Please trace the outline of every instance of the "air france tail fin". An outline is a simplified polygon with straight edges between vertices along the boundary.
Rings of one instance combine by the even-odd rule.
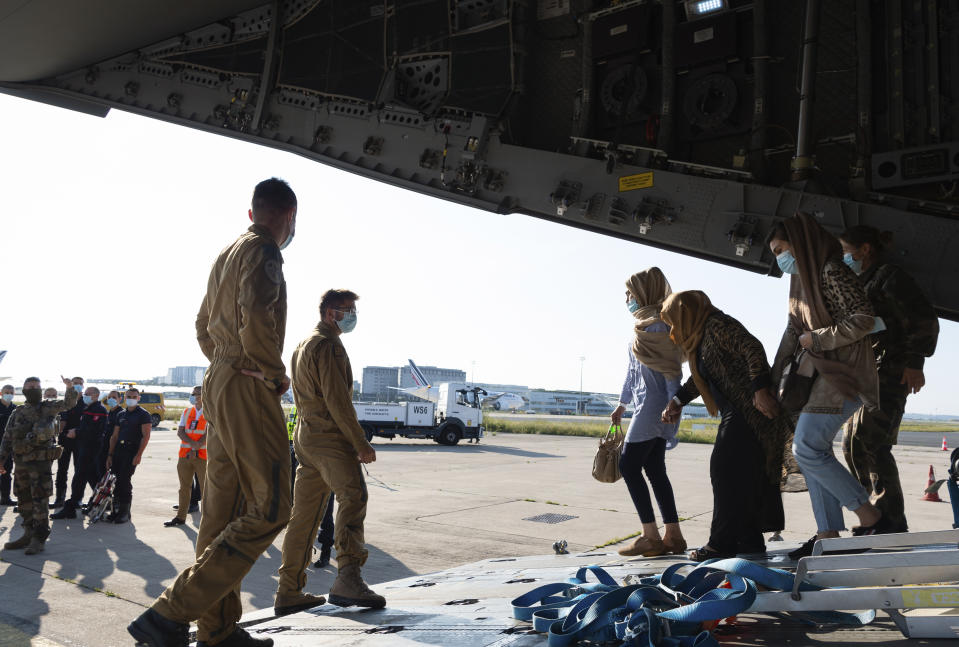
[[[424,388],[422,387],[428,388],[432,386],[429,381],[422,372],[415,364],[413,360],[409,358],[408,362],[409,362],[412,378],[415,384],[419,387]]]

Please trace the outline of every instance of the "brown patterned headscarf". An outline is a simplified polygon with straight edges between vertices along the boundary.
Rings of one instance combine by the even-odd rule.
[[[670,295],[665,300],[662,307],[662,318],[671,328],[670,337],[681,350],[687,362],[695,384],[711,416],[718,416],[718,408],[708,384],[698,371],[697,352],[703,337],[705,323],[709,316],[720,311],[714,307],[706,294],[700,291],[684,291]]]
[[[842,261],[842,247],[838,239],[827,231],[809,213],[797,212],[794,216],[783,221],[783,225],[787,234],[792,253],[796,260],[799,272],[790,276],[789,309],[790,324],[798,334],[835,325],[825,302],[822,289],[822,273],[827,260]],[[828,382],[848,399],[854,399],[870,390],[856,367],[810,353],[813,363],[818,371]]]
[[[660,312],[664,299],[671,294],[671,288],[662,271],[656,266],[630,276],[626,283],[627,289],[640,307],[633,315],[636,320],[634,327],[635,335],[632,348],[633,354],[641,363],[671,379],[681,377],[682,356],[680,350],[670,341],[669,332],[647,332],[646,328],[662,320]]]

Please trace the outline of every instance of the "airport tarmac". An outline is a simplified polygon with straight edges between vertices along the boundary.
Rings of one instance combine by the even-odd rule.
[[[370,466],[367,480],[370,496],[367,536],[370,558],[363,573],[371,585],[434,572],[485,559],[550,553],[553,541],[566,538],[572,552],[587,551],[636,532],[640,527],[623,483],[601,484],[590,478],[595,438],[499,434],[487,436],[481,443],[446,447],[427,441],[375,440],[379,460]],[[155,433],[134,480],[133,523],[119,526],[102,523],[89,527],[83,519],[55,521],[45,553],[28,557],[20,551],[2,551],[0,565],[0,645],[104,647],[133,645],[124,628],[192,561],[198,513],[184,527],[166,528],[161,524],[173,516],[177,482],[175,471],[177,440],[168,422]],[[705,542],[712,510],[707,467],[711,445],[681,444],[666,456],[684,531],[691,547]],[[896,447],[912,531],[950,528],[953,520],[949,504],[919,501],[931,465],[944,477],[948,455],[934,447]],[[243,582],[244,611],[272,607],[280,558],[281,534]],[[801,543],[816,530],[806,493],[784,494],[787,523],[783,536],[788,542]],[[311,572],[307,590],[326,594],[336,571],[329,567]],[[15,514],[5,507],[0,518],[0,541],[8,541]],[[550,514],[547,524],[529,519]],[[806,644],[792,636],[789,644]],[[855,518],[847,513],[849,526]]]

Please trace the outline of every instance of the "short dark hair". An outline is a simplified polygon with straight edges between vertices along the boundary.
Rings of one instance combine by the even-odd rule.
[[[874,255],[881,255],[892,242],[893,234],[888,231],[881,231],[877,228],[866,225],[855,225],[845,230],[840,236],[840,240],[856,247],[860,247],[865,244],[870,244]]]
[[[97,387],[93,386],[91,386],[86,388],[91,389],[96,393],[96,397],[99,398],[100,392],[100,391]]]
[[[348,301],[354,301],[359,299],[358,295],[350,290],[342,289],[329,289],[322,295],[319,307],[321,317],[325,316],[328,309],[337,307]]]
[[[9,384],[6,384],[1,387],[0,386],[0,390],[7,389],[15,390],[15,388],[13,385]]]
[[[283,214],[297,206],[297,197],[286,181],[273,177],[257,184],[253,194],[251,206],[254,216],[273,217]]]
[[[24,380],[24,385],[28,382],[41,382],[40,378],[36,377],[29,377]]]
[[[82,377],[77,376],[72,378],[71,381],[75,381],[79,380],[81,382],[85,382],[84,378]]]
[[[195,385],[192,390],[194,390],[199,391],[202,395],[202,386],[200,385]]]
[[[126,389],[125,393],[135,392],[138,395],[140,395],[140,390],[134,387],[129,387],[131,388]]]

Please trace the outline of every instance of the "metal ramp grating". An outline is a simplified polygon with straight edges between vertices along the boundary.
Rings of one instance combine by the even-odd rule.
[[[524,518],[523,520],[540,523],[553,524],[561,523],[567,521],[578,518],[578,516],[554,513],[548,513]]]

